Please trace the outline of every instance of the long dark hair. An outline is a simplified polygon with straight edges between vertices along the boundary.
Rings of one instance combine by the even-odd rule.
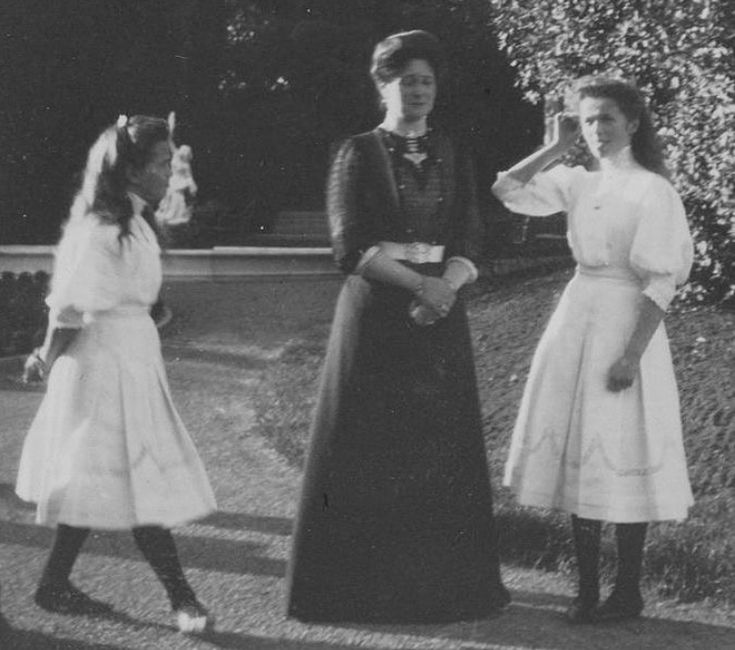
[[[649,111],[642,93],[632,84],[626,81],[612,77],[596,75],[579,78],[574,85],[574,92],[577,103],[585,98],[604,98],[613,100],[629,121],[638,121],[638,127],[631,139],[631,148],[634,157],[639,164],[653,172],[666,178],[670,177],[664,158],[662,146],[654,128]]]
[[[89,218],[97,218],[103,222],[119,225],[121,239],[129,235],[133,208],[128,192],[130,184],[129,173],[143,168],[148,163],[154,145],[170,139],[169,123],[163,118],[137,115],[130,118],[121,115],[116,124],[107,127],[100,135],[90,149],[81,184],[70,209],[69,222]]]

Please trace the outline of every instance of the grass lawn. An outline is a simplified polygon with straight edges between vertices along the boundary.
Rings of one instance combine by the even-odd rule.
[[[696,501],[688,520],[681,524],[658,524],[650,528],[646,555],[646,574],[663,595],[689,601],[708,598],[735,603],[735,393],[735,313],[710,309],[678,309],[667,315],[666,325],[669,331],[681,396],[688,460]],[[561,290],[571,275],[571,271],[559,271],[548,275],[479,283],[470,290],[469,306],[489,463],[494,481],[499,482],[512,428],[532,353]],[[278,355],[266,364],[254,398],[258,431],[295,466],[302,466],[308,443],[308,428],[329,327],[329,315],[322,310],[309,326],[294,333]],[[573,555],[566,518],[555,513],[517,507],[508,491],[500,487],[496,491],[497,514],[502,526],[502,560],[530,566],[566,569]],[[614,541],[608,533],[603,548],[604,563],[609,571],[614,557]]]

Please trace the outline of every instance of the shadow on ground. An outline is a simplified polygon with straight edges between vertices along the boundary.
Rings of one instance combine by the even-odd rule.
[[[226,529],[237,530],[241,530],[245,529],[262,533],[281,536],[290,536],[293,524],[292,520],[288,518],[222,511],[218,511],[203,519],[200,523],[206,525]]]
[[[192,568],[226,574],[246,574],[279,578],[285,576],[285,561],[264,556],[260,553],[265,550],[265,545],[253,542],[201,537],[189,533],[185,536],[174,534],[182,562],[186,568]],[[130,533],[126,531],[93,531],[83,548],[83,553],[107,557],[138,561],[142,559]],[[52,529],[31,524],[3,520],[0,524],[0,544],[8,544],[45,549],[50,548],[53,535]],[[259,517],[252,517],[257,521]]]
[[[569,626],[563,619],[563,613],[570,602],[567,596],[512,590],[513,601],[504,612],[493,618],[475,622],[444,626],[349,626],[355,630],[412,637],[425,637],[428,648],[439,639],[446,639],[450,647],[514,649],[539,648],[546,650],[639,650],[643,649],[690,650],[694,648],[706,648],[710,650],[732,650],[735,646],[735,629],[716,625],[643,616],[638,619],[618,624]]]

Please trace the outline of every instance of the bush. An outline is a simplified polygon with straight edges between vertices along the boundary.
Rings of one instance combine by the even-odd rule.
[[[735,223],[735,109],[735,14],[731,0],[702,0],[640,3],[634,0],[588,0],[582,4],[573,0],[487,0],[496,13],[494,22],[500,43],[516,68],[519,85],[532,102],[560,97],[569,80],[588,73],[613,72],[634,80],[648,98],[673,172],[673,180],[686,205],[696,246],[695,264],[687,294],[692,301],[735,301],[735,250],[730,233]]]
[[[44,301],[48,288],[49,277],[47,273],[39,271],[34,274],[22,273],[18,275],[5,271],[0,278],[0,357],[28,353],[36,346],[40,345],[43,339],[47,315],[47,308]]]

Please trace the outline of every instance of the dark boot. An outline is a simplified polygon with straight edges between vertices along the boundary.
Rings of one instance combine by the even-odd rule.
[[[35,595],[34,600],[38,606],[48,611],[65,614],[107,614],[113,609],[107,604],[94,600],[70,583],[69,576],[83,544],[90,532],[90,528],[82,528],[59,524],[56,530],[55,539]]]
[[[614,588],[611,594],[604,603],[597,608],[594,614],[595,620],[601,622],[614,622],[638,617],[642,611],[644,606],[640,590],[640,583],[644,544],[647,527],[647,523],[636,523],[624,524],[616,524],[617,556],[617,574]]]
[[[573,600],[566,613],[566,617],[569,622],[574,624],[591,622],[593,613],[599,601],[599,574],[598,570],[601,532],[601,521],[585,519],[572,515],[572,528],[577,560],[579,579],[578,596]]]

